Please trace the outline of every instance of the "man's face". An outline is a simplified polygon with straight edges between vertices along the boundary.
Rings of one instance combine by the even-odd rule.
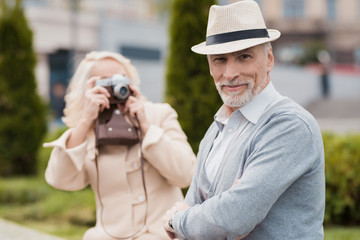
[[[274,60],[271,48],[267,51],[265,45],[259,45],[247,49],[232,53],[215,55],[208,55],[208,60],[210,69],[210,73],[214,80],[217,89],[226,107],[234,110],[245,105],[249,102],[266,87],[270,80],[269,73],[272,69]]]

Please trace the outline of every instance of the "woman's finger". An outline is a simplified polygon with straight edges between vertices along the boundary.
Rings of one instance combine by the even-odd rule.
[[[95,85],[96,80],[100,80],[101,78],[98,76],[94,76],[92,77],[88,80],[86,86],[87,84],[87,89],[90,89],[94,87]]]
[[[123,104],[122,110],[123,114],[125,114],[129,112],[130,106],[135,102],[139,100],[137,99],[133,96],[129,96],[125,104]]]
[[[105,108],[110,108],[110,103],[108,98],[102,94],[87,94],[86,97],[86,101],[85,108],[96,108],[97,111],[101,110],[101,111]]]
[[[106,96],[102,95],[98,95],[97,98],[97,102],[99,106],[99,110],[102,112],[105,108],[109,109],[110,107],[110,102],[108,98]]]
[[[95,86],[89,90],[88,91],[93,94],[102,94],[106,96],[107,98],[111,98],[109,97],[111,96],[108,90],[101,86]]]
[[[138,99],[142,98],[141,97],[141,96],[140,92],[138,88],[132,85],[129,85],[129,87],[132,92],[134,97]]]

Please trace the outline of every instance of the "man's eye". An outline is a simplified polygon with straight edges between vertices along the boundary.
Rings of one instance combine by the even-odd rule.
[[[226,59],[222,57],[216,57],[218,58],[214,58],[213,61],[214,62],[222,62],[226,61]]]
[[[243,59],[247,59],[251,58],[251,55],[249,54],[244,54],[240,55],[240,58]]]

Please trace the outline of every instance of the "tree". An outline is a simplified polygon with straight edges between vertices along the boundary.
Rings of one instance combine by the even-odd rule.
[[[28,175],[36,172],[36,157],[39,146],[46,131],[46,127],[45,106],[36,91],[36,83],[34,71],[36,60],[35,54],[33,49],[32,32],[29,27],[19,0],[15,2],[14,6],[8,6],[7,1],[1,0],[0,25],[0,176],[8,176],[22,174]]]
[[[196,54],[191,51],[191,47],[205,40],[208,15],[210,6],[216,2],[213,0],[173,0],[171,8],[170,31],[170,47],[169,56],[167,64],[166,83],[166,101],[174,107],[178,113],[181,126],[188,137],[190,143],[194,151],[197,152],[199,143],[213,119],[213,117],[222,102],[217,92],[210,74],[206,56]]]

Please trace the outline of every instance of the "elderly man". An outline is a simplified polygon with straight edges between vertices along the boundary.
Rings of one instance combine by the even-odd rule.
[[[200,145],[196,170],[184,203],[178,203],[164,215],[164,227],[171,238],[188,239],[245,239],[260,240],[269,239],[284,240],[295,239],[314,240],[323,239],[323,224],[325,200],[324,155],[321,133],[315,119],[307,111],[290,99],[282,96],[276,91],[270,80],[270,73],[274,64],[274,58],[270,42],[280,37],[279,31],[266,28],[261,12],[256,2],[252,0],[244,0],[225,6],[211,6],[209,17],[206,42],[194,46],[192,50],[197,53],[207,55],[211,75],[224,103],[215,116],[215,120],[208,130]]]

